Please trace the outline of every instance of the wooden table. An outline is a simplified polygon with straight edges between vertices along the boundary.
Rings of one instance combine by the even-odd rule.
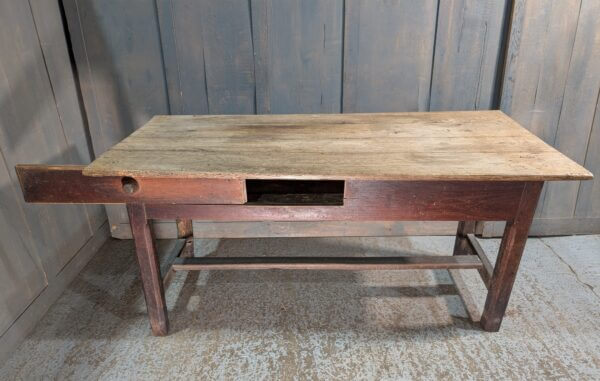
[[[192,257],[190,240],[172,266],[173,270],[236,269],[325,269],[352,270],[403,269],[477,269],[489,291],[481,320],[482,328],[487,331],[499,330],[515,278],[537,202],[544,181],[591,179],[591,173],[546,144],[499,111],[361,114],[231,116],[157,116],[87,166],[56,166],[18,165],[17,170],[26,202],[50,203],[127,203],[152,332],[156,335],[168,334],[168,322],[162,277],[149,221],[153,219],[176,219],[182,235],[189,235],[192,219],[211,221],[347,221],[428,220],[460,221],[452,256],[409,256],[366,258],[304,258],[246,257],[242,258]],[[492,266],[474,236],[475,221],[507,221],[496,265]]]

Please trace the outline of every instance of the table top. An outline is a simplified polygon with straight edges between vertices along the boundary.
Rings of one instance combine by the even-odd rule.
[[[106,152],[83,170],[84,175],[104,176],[257,179],[325,179],[396,180],[523,181],[592,179],[591,173],[538,138],[500,111],[462,111],[454,112],[343,114],[156,116],[146,124]]]

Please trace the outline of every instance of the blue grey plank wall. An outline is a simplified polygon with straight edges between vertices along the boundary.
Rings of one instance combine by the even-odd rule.
[[[169,113],[169,108],[158,22],[154,0],[136,0],[132,1],[112,0],[85,0],[83,1],[64,1],[73,49],[76,59],[85,104],[88,115],[94,150],[97,156],[128,135],[154,115]]]
[[[432,79],[430,110],[456,110],[489,109],[494,108],[496,86],[496,78],[499,68],[498,62],[501,58],[501,46],[506,2],[493,0],[478,0],[474,1],[441,1],[439,7]]]
[[[155,114],[216,114],[408,111],[487,109],[499,106],[533,131],[591,169],[599,168],[596,151],[584,147],[600,135],[593,123],[596,105],[597,47],[585,50],[599,30],[593,17],[594,0],[570,0],[558,3],[535,0],[224,0],[130,0],[125,8],[119,0],[63,0],[96,153],[104,151]],[[532,230],[540,234],[600,231],[599,191],[595,181],[584,186],[558,184],[549,189]],[[408,229],[406,224],[374,228],[367,223],[362,234],[388,232],[450,233],[455,226],[447,225],[429,231],[423,226]],[[114,236],[128,237],[127,216],[122,208],[108,209]],[[264,233],[266,229],[225,223],[223,230],[239,228],[239,236],[252,231]],[[174,224],[160,222],[156,225],[159,236],[175,235]],[[576,90],[578,81],[589,77],[593,79],[580,95]],[[488,224],[485,233],[494,235],[501,228]],[[505,61],[504,46],[509,54]]]
[[[409,1],[390,1],[346,0],[345,19],[344,89],[343,112],[428,111],[429,106],[438,4],[437,0]]]
[[[252,0],[251,9],[256,87],[256,113],[340,113],[342,105],[342,63],[344,4],[342,0],[322,1],[318,0],[298,1]]]
[[[45,0],[0,1],[0,63],[0,364],[8,356],[70,283],[108,236],[105,213],[102,207],[78,205],[35,205],[25,203],[14,168],[18,163],[86,164],[94,156],[88,143],[86,122],[78,96],[76,81],[70,59],[59,3]]]
[[[179,83],[184,113],[237,114],[255,114],[255,83],[251,17],[249,3],[245,1],[226,0],[222,1],[199,1],[188,0],[171,2],[173,29],[179,76]]]
[[[600,88],[600,20],[597,16],[600,11],[600,2],[592,0],[572,0],[549,3],[542,0],[517,0],[515,3],[501,98],[501,109],[541,138],[593,172],[596,180],[579,183],[553,182],[544,186],[532,231],[539,234],[584,233],[600,232],[600,161],[597,153],[600,149],[598,137],[600,124],[598,112]],[[491,234],[498,234],[502,229],[497,227]]]
[[[171,113],[164,69],[161,39],[156,6],[153,0],[136,0],[132,1],[112,0],[77,1],[65,0],[63,3],[70,33],[71,43],[77,66],[82,94],[85,106],[94,151],[97,156],[128,135],[154,115]],[[110,205],[106,208],[111,226],[118,226],[115,221],[127,221],[127,215],[123,206]]]

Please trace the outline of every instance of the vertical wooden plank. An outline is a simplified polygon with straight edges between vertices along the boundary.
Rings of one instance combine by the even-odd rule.
[[[50,2],[42,0],[31,0],[30,4],[47,71],[59,116],[60,122],[69,150],[68,163],[77,164],[86,164],[91,162],[93,156],[86,118],[83,111],[83,106],[80,102],[78,85],[75,80],[75,75],[72,67],[65,34],[65,28],[58,2]],[[87,214],[90,227],[90,233],[92,234],[106,221],[106,214],[101,206],[95,205],[87,205],[83,208]]]
[[[66,141],[39,42],[30,8],[28,2],[0,2],[0,51],[12,53],[0,55],[0,147],[13,184],[19,184],[13,169],[17,163],[29,162],[52,163],[66,163],[75,154]],[[49,277],[54,277],[91,235],[84,208],[80,205],[66,206],[24,205],[23,210],[33,236],[34,252],[41,256],[42,265]]]
[[[345,28],[344,85],[343,112],[427,111],[429,107],[432,62],[438,1],[434,0],[413,1],[403,0],[394,1],[374,0],[346,0]]]
[[[102,133],[102,127],[99,110],[95,97],[95,90],[93,80],[92,67],[87,56],[86,41],[83,33],[77,0],[62,0],[65,13],[71,46],[79,79],[79,86],[82,96],[82,100],[86,114],[91,143],[93,152],[97,155],[105,151],[105,143]]]
[[[202,1],[184,0],[173,2],[173,6],[175,38],[177,49],[184,113],[239,114],[253,114],[255,110],[255,91],[254,68],[250,6],[248,1],[225,0],[221,1]]]
[[[76,37],[72,40],[78,68],[86,74],[80,77],[88,114],[97,113],[90,118],[90,128],[95,154],[99,155],[111,146],[125,137],[155,115],[168,113],[168,101],[162,61],[161,43],[155,4],[154,0],[141,0],[129,3],[125,6],[119,0],[65,0],[65,7],[71,35]],[[91,102],[93,107],[87,108]]]
[[[193,229],[192,220],[182,219],[178,219],[176,220],[177,232],[177,238],[185,238],[192,237],[193,235]]]
[[[587,145],[587,151],[585,161],[586,168],[593,172],[595,177],[593,181],[586,181],[581,183],[578,194],[578,199],[575,214],[578,217],[600,217],[600,99],[597,100],[592,130]]]
[[[343,0],[326,1],[314,0],[303,1],[299,0],[252,0],[252,28],[255,57],[257,113],[312,113],[341,112],[342,28],[343,20]]]
[[[162,58],[164,67],[168,96],[168,100],[169,114],[183,114],[182,93],[180,78],[178,58],[176,40],[172,0],[156,0],[156,4],[161,42]]]
[[[563,99],[554,147],[580,164],[585,164],[586,151],[600,93],[600,16],[600,2],[593,0],[582,0],[574,44],[570,59],[569,69]],[[542,210],[540,216],[546,218],[570,218],[574,216],[580,182],[553,182],[548,184]],[[592,151],[600,149],[598,145],[591,145]]]
[[[9,170],[0,154],[0,263],[0,280],[1,284],[0,291],[0,337],[47,285],[46,278],[36,253],[31,252],[35,249],[31,242],[31,236],[21,208],[22,204],[20,197],[9,175]]]
[[[430,110],[471,110],[492,108],[495,78],[500,51],[506,1],[486,0],[449,0],[440,2],[439,8],[431,91]]]
[[[554,144],[562,106],[564,93],[580,10],[581,0],[568,0],[557,2],[548,2],[541,0],[516,0],[511,30],[501,98],[501,109],[550,145]],[[540,206],[545,201],[545,187],[540,198]],[[542,208],[538,207],[536,216],[540,216]]]
[[[222,0],[218,2],[212,1],[203,1],[201,22],[204,36],[203,45],[205,56],[206,87],[208,96],[209,112],[213,114],[251,114],[255,113],[254,53],[252,43],[252,34],[250,6],[250,1]]]
[[[271,84],[271,55],[276,53],[272,53],[273,38],[271,29],[273,4],[271,0],[251,0],[251,15],[252,39],[254,55],[255,90],[256,114],[265,114],[272,113],[271,106],[271,87],[278,87],[278,84]]]
[[[70,159],[72,163],[84,164],[90,162],[92,157],[88,143],[85,120],[79,105],[77,86],[71,64],[64,32],[61,13],[57,3],[40,0],[30,0],[31,9],[51,86],[56,102],[62,128],[68,145],[73,148]]]
[[[509,45],[501,103],[502,110],[551,145],[554,143],[575,35],[581,0],[569,0],[549,3],[542,0],[516,0]]]
[[[475,233],[476,221],[459,221],[458,225],[453,253],[453,255],[462,255],[473,254],[469,244],[467,235]]]
[[[208,99],[206,79],[205,52],[202,19],[202,2],[190,0],[173,1],[168,0],[171,4],[173,36],[173,41],[177,58],[177,69],[180,94],[180,108],[182,114],[205,114],[209,113]],[[168,76],[169,88],[176,86],[172,84],[174,77]]]
[[[360,1],[344,0],[344,21],[343,40],[342,83],[342,112],[350,112],[357,110],[358,94],[357,95],[358,88],[356,84],[359,78],[359,64],[358,60],[359,54],[359,40],[360,28],[357,27],[360,21]]]

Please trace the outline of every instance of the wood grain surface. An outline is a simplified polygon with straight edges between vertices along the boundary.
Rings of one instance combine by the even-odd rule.
[[[258,115],[224,116],[157,116],[130,136],[105,153],[83,170],[84,175],[101,176],[274,179],[439,180],[457,180],[528,181],[582,179],[592,178],[591,173],[537,138],[499,111],[355,114]]]

